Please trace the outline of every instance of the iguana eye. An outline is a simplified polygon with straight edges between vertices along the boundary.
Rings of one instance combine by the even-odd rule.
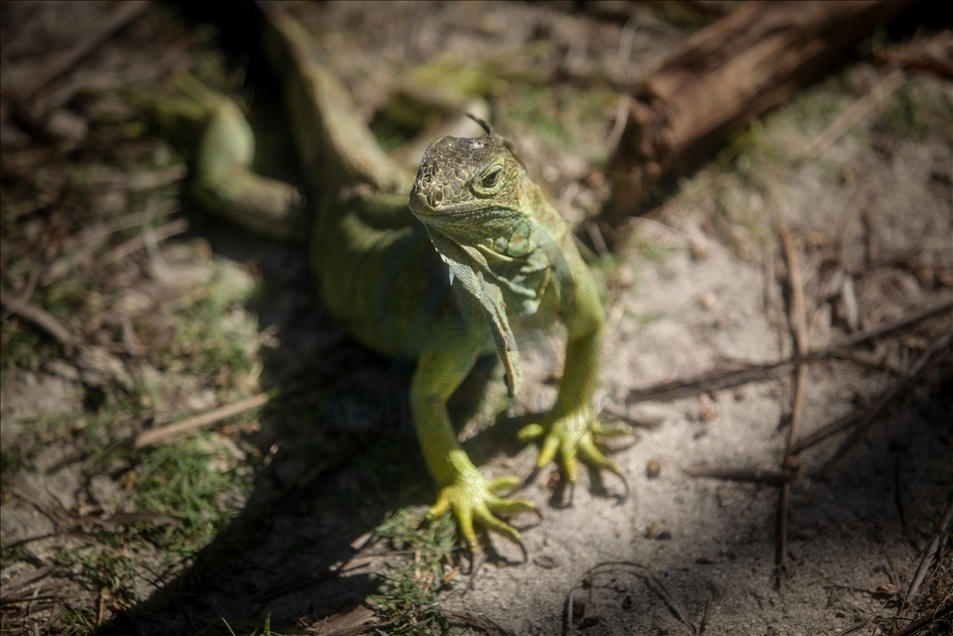
[[[494,187],[498,184],[500,176],[502,172],[502,166],[494,166],[489,172],[483,175],[480,182],[480,186],[485,189],[490,189]]]

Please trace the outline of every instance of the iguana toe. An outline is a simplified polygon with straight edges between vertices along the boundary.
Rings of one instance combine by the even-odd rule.
[[[618,465],[607,458],[598,448],[594,443],[591,434],[586,441],[578,446],[578,449],[581,461],[595,468],[602,470],[606,470],[620,476],[621,471]]]
[[[505,476],[490,480],[486,483],[486,487],[489,492],[495,494],[507,490],[513,489],[521,485],[522,481],[518,476]],[[501,498],[500,501],[504,501]]]
[[[562,439],[552,431],[545,437],[537,462],[537,468],[542,468],[552,462],[561,445]]]
[[[517,434],[518,440],[525,443],[526,442],[532,441],[541,437],[545,434],[546,430],[542,425],[533,423],[523,427]]]

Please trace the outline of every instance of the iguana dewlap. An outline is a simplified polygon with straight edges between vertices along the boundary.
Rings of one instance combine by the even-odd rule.
[[[618,468],[595,447],[592,435],[600,433],[591,410],[601,356],[604,316],[596,287],[566,225],[505,144],[495,133],[473,138],[444,137],[433,142],[426,151],[415,180],[381,151],[337,80],[315,59],[310,39],[298,24],[284,15],[271,15],[266,47],[283,79],[285,99],[301,162],[309,182],[309,207],[314,215],[308,248],[324,302],[345,329],[370,348],[389,355],[416,359],[409,395],[417,433],[429,470],[440,489],[431,517],[452,510],[467,546],[477,551],[474,521],[515,541],[519,532],[496,516],[533,509],[527,500],[503,498],[496,493],[520,484],[516,477],[485,480],[459,444],[447,411],[447,402],[481,355],[495,350],[503,362],[511,396],[520,389],[520,363],[509,319],[520,317],[526,323],[564,322],[569,336],[557,402],[545,420],[522,429],[521,439],[541,438],[542,447],[537,464],[542,467],[557,459],[567,478],[576,481],[578,458],[594,467],[618,473]],[[212,210],[274,235],[293,238],[301,233],[299,201],[288,188],[249,172],[254,137],[231,100],[189,82],[188,97],[154,107],[162,115],[201,121],[205,126],[191,190]]]

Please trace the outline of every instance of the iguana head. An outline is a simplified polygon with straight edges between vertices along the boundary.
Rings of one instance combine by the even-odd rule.
[[[524,201],[525,171],[501,139],[496,134],[478,138],[444,137],[432,143],[425,153],[410,195],[409,207],[418,219],[431,230],[443,234],[461,244],[484,247],[503,256],[519,257],[527,254],[533,208]]]
[[[409,200],[409,208],[425,226],[437,252],[448,267],[451,286],[456,279],[481,305],[488,319],[507,372],[508,387],[513,395],[520,384],[518,357],[514,338],[506,315],[524,315],[536,312],[545,290],[560,262],[557,245],[546,228],[554,228],[551,218],[558,215],[544,199],[539,189],[528,177],[523,167],[501,138],[486,127],[488,136],[477,138],[444,137],[433,142],[424,154]]]

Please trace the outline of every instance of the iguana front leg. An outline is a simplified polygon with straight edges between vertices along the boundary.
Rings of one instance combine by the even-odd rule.
[[[575,247],[563,250],[569,274],[562,286],[561,318],[568,330],[568,340],[563,374],[556,403],[543,424],[532,424],[520,430],[519,437],[522,441],[543,438],[536,468],[543,468],[556,458],[567,479],[573,484],[578,480],[577,457],[589,466],[622,475],[618,465],[607,458],[595,445],[594,435],[606,436],[627,434],[626,428],[606,429],[595,420],[592,399],[597,387],[605,318],[595,283]]]
[[[494,515],[533,511],[533,505],[526,499],[507,499],[497,496],[498,492],[518,486],[521,480],[514,476],[488,480],[483,477],[458,442],[449,418],[447,402],[471,369],[478,355],[480,342],[480,329],[448,318],[439,319],[431,342],[419,356],[411,387],[411,401],[418,438],[431,474],[440,489],[437,500],[428,513],[429,520],[451,511],[456,519],[459,531],[473,554],[479,550],[474,529],[474,521],[514,541],[520,540],[518,531]]]

